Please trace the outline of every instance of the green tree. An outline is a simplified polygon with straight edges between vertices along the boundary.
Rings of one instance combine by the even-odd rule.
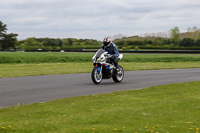
[[[3,24],[0,20],[0,36],[1,38],[3,34],[4,35],[6,33],[7,27],[6,29],[6,24]]]
[[[28,47],[28,43],[26,42],[22,42],[24,43],[20,43],[19,48],[20,49],[21,49],[25,50],[26,48],[27,45]]]
[[[73,40],[70,38],[68,39],[69,45],[72,45],[73,44]]]
[[[3,37],[4,38],[1,42],[1,47],[3,50],[11,48],[15,48],[15,46],[17,42],[17,37],[16,39],[17,34],[9,33],[11,34],[4,34]]]
[[[189,38],[184,38],[180,43],[181,46],[190,47],[194,46],[195,44],[193,39]]]
[[[7,29],[7,25],[2,23],[0,20],[0,48],[3,50],[13,47],[11,48],[14,48],[17,42],[17,38],[15,38],[19,35],[12,33],[8,34],[6,33]]]
[[[175,27],[172,29],[171,29],[169,33],[170,33],[170,37],[173,43],[177,45],[179,44],[180,40],[180,31],[178,27],[177,26]]]
[[[6,34],[7,27],[6,29],[6,24],[3,24],[0,20],[0,48],[2,48],[2,44],[4,39],[4,35]]]
[[[155,38],[154,41],[154,45],[156,46],[160,46],[164,44],[164,41],[160,38]]]
[[[200,35],[200,31],[195,25],[192,29],[190,26],[187,30],[185,39],[186,38],[190,38],[194,40],[195,40],[199,39]]]
[[[62,39],[62,46],[66,46],[70,44],[69,43],[68,39]]]
[[[200,39],[197,39],[195,43],[196,46],[200,46]]]

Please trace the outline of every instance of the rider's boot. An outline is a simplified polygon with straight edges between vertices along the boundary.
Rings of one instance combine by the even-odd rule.
[[[115,62],[114,65],[117,72],[119,71],[119,67],[118,62]]]

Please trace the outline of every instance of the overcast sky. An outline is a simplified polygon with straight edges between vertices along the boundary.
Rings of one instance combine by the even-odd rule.
[[[102,40],[105,36],[109,36],[117,34],[122,34],[128,36],[140,35],[145,33],[162,32],[166,32],[178,25],[181,32],[187,31],[187,28],[195,26],[200,29],[200,0],[0,0],[0,21],[7,25],[8,33],[12,32],[19,34],[18,39],[25,39],[29,37],[38,37],[61,38],[67,38],[71,37],[75,38],[92,39]]]

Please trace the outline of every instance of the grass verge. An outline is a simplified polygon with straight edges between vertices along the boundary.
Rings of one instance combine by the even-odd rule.
[[[200,82],[190,82],[186,83],[167,85],[157,86],[139,90],[124,91],[105,94],[94,95],[62,99],[44,103],[37,103],[24,106],[17,106],[0,109],[0,132],[31,133],[35,132],[40,133],[67,133],[120,133],[144,133],[148,132],[155,133],[200,133],[200,112],[199,114],[200,107],[199,105],[200,101]]]
[[[0,52],[0,64],[19,63],[56,63],[75,62],[92,62],[92,58],[95,53],[88,53],[64,52]],[[125,52],[123,59],[122,58],[121,62],[200,62],[200,58],[199,54],[192,55],[188,54],[126,54]]]
[[[93,64],[91,63],[93,62],[78,63],[74,62],[70,62],[68,63],[41,63],[35,64],[37,63],[29,64],[0,64],[0,78],[10,77],[25,76],[45,75],[61,74],[80,73],[88,73],[92,71]],[[170,69],[189,68],[200,68],[200,62],[153,62],[119,62],[119,64],[123,67],[125,71],[140,70],[149,70],[166,69]]]

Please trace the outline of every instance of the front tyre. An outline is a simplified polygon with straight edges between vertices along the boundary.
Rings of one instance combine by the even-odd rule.
[[[124,70],[123,69],[119,64],[118,69],[120,70],[116,71],[118,70],[115,70],[115,73],[112,77],[115,82],[118,83],[122,81],[124,77]]]
[[[96,84],[99,84],[102,80],[102,71],[98,69],[101,69],[98,67],[94,67],[91,74],[92,81]]]

